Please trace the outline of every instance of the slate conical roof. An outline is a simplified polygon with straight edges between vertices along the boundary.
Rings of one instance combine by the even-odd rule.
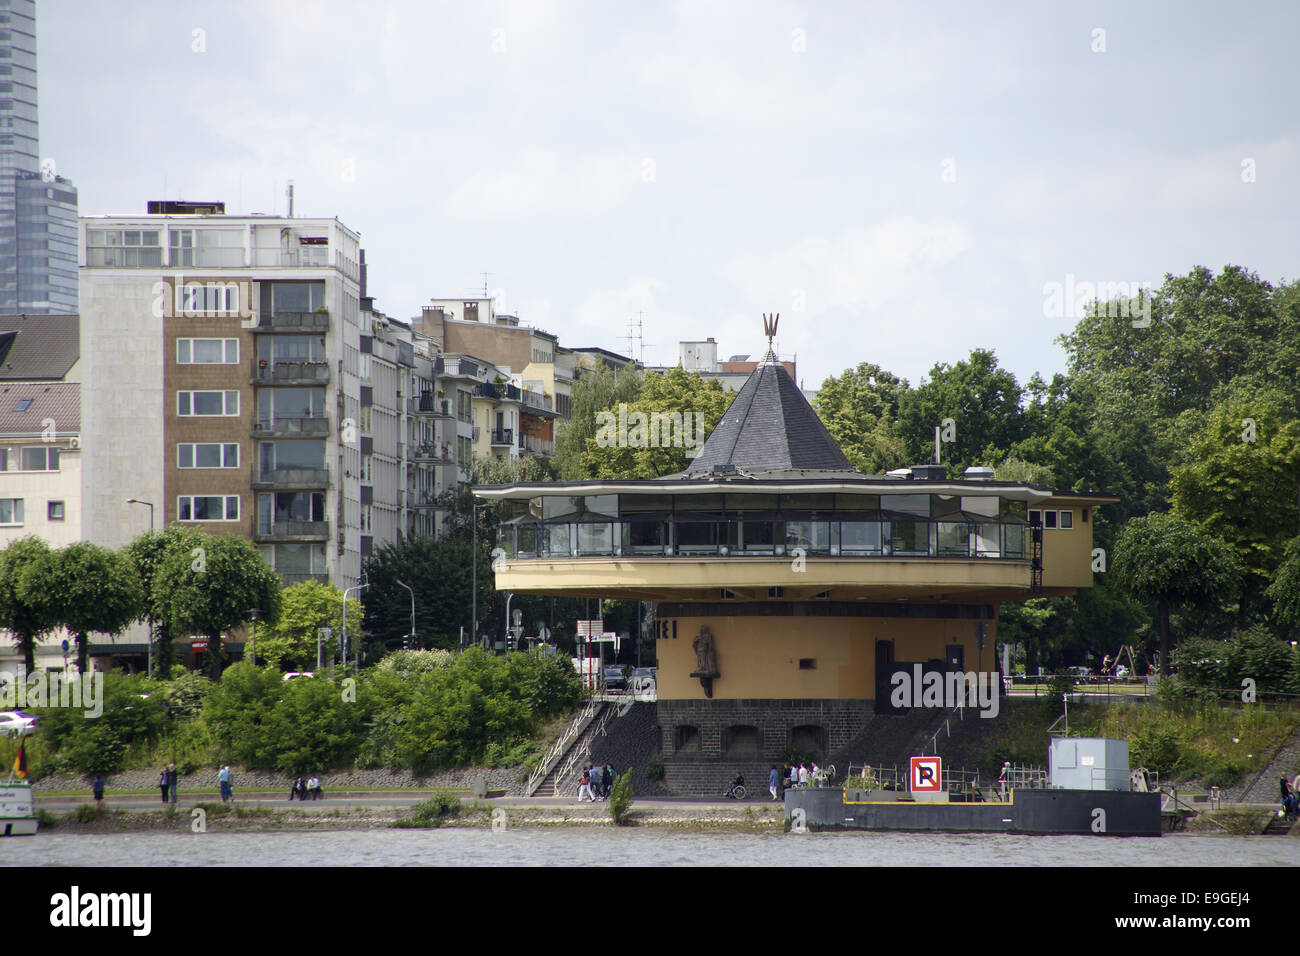
[[[841,450],[782,364],[770,352],[748,379],[717,426],[682,475],[687,476],[705,476],[717,466],[732,466],[755,477],[775,477],[793,472],[829,472],[858,474]]]

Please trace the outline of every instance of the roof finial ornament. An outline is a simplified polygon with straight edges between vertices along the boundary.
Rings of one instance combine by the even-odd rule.
[[[769,341],[768,350],[761,364],[776,364],[777,362],[773,347],[773,340],[776,334],[779,321],[779,313],[763,313],[764,325],[764,331]]]

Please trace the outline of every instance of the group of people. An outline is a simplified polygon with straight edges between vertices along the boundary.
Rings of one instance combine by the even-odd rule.
[[[323,795],[323,791],[319,777],[313,774],[310,778],[304,780],[301,776],[294,781],[289,800],[298,799],[303,801],[320,799]]]
[[[1280,777],[1281,800],[1285,816],[1290,820],[1300,815],[1300,774],[1297,774],[1293,782],[1289,782],[1286,777]]]
[[[821,774],[821,768],[812,760],[810,768],[807,763],[801,762],[796,766],[787,762],[781,772],[775,765],[771,766],[769,773],[769,790],[773,800],[779,800],[781,790],[808,786],[811,780]]]
[[[174,761],[162,769],[158,782],[162,804],[176,804],[178,796],[178,786],[179,774]],[[99,788],[102,795],[102,781]]]
[[[593,764],[584,769],[579,782],[579,789],[578,802],[583,802],[584,796],[593,802],[607,799],[614,783],[615,773],[611,765],[607,763],[597,769]]]

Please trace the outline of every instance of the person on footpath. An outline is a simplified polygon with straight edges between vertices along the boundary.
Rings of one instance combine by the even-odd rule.
[[[161,801],[164,805],[168,803],[168,796],[170,784],[170,777],[168,769],[165,766],[161,771],[158,783],[161,796]]]
[[[321,788],[318,776],[314,774],[309,779],[307,783],[307,789],[312,800],[316,800],[320,798],[321,794]]]
[[[578,798],[578,802],[581,803],[584,795],[593,802],[595,802],[595,796],[592,790],[591,783],[591,767],[586,767],[583,772],[580,781],[580,785]]]
[[[169,778],[169,787],[170,801],[174,806],[178,801],[178,778],[179,776],[176,764],[173,761],[169,766],[168,770]]]
[[[605,763],[601,772],[601,796],[603,800],[607,800],[611,791],[614,777],[612,769],[610,765]]]
[[[296,798],[303,802],[307,799],[306,792],[306,782],[300,775],[292,784],[290,796],[291,801]]]
[[[102,774],[97,774],[92,784],[92,792],[95,803],[97,807],[101,805],[104,797],[105,782]]]
[[[802,787],[807,787],[810,778],[810,774],[806,764],[801,763],[799,767],[798,776],[799,785]]]
[[[771,765],[769,773],[769,791],[774,802],[778,799],[778,770],[776,765]]]
[[[231,782],[231,775],[229,765],[224,765],[219,772],[219,786],[221,799],[223,803],[229,802],[233,797],[233,788]]]

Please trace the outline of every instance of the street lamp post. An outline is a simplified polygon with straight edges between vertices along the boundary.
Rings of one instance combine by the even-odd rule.
[[[491,503],[486,501],[482,505],[471,502],[472,540],[472,553],[471,557],[472,571],[472,601],[473,605],[472,618],[472,628],[471,641],[477,645],[480,638],[478,631],[477,583],[477,560],[478,556],[477,541],[478,513],[479,509],[489,507]]]
[[[343,601],[343,618],[341,642],[342,644],[342,653],[345,666],[350,648],[348,640],[347,603],[349,592],[358,591],[369,586],[368,582],[363,583],[344,590]],[[359,656],[356,670],[359,672]]]
[[[139,504],[147,506],[149,509],[150,521],[150,532],[154,532],[154,505],[153,503],[132,497],[127,499],[127,503]]]
[[[408,590],[411,596],[411,615],[410,636],[412,645],[412,649],[417,649],[415,604],[414,599],[414,593],[412,588],[400,580],[394,579],[397,584]]]

